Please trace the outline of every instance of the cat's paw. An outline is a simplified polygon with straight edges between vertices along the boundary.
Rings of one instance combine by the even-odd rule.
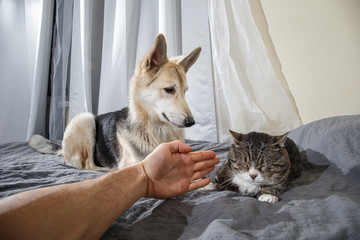
[[[197,190],[214,190],[215,188],[214,184],[210,182],[209,184]]]
[[[260,201],[274,203],[278,202],[278,198],[277,197],[270,194],[263,194],[259,196],[258,199]]]

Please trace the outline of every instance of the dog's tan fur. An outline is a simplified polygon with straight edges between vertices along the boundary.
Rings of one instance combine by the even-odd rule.
[[[155,149],[159,144],[175,140],[184,140],[184,136],[183,127],[187,127],[185,122],[188,117],[193,120],[191,112],[185,99],[185,93],[188,88],[187,84],[186,73],[197,59],[202,48],[197,48],[188,55],[176,57],[169,60],[166,54],[166,44],[164,36],[160,33],[157,37],[153,46],[138,63],[135,69],[134,74],[130,81],[129,92],[129,98],[128,117],[126,122],[127,126],[119,125],[116,132],[116,138],[121,150],[121,161],[118,162],[118,169],[140,161],[144,158],[138,153],[140,152],[146,155]],[[95,137],[95,125],[94,116],[89,113],[82,113],[73,118],[67,127],[65,132],[61,150],[57,154],[63,154],[65,159],[66,163],[79,169],[103,169],[95,165],[93,157],[96,142]],[[132,143],[136,143],[135,149]],[[172,93],[167,92],[173,89]],[[37,146],[32,146],[35,150]]]
[[[62,143],[62,154],[67,164],[79,169],[88,169],[92,170],[101,169],[94,164],[94,161],[90,161],[90,159],[93,159],[93,151],[95,144],[95,129],[94,118],[92,114],[88,113],[81,113],[74,117],[67,127],[64,135],[64,139]]]

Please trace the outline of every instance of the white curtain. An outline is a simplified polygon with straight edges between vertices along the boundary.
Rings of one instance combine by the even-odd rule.
[[[52,51],[50,85],[51,83],[51,93],[49,119],[49,135],[51,139],[62,139],[66,124],[68,104],[68,88],[70,77],[69,78],[70,70],[70,60],[73,18],[73,0],[56,0],[56,11],[53,32],[53,44]]]
[[[8,0],[1,0],[0,3],[0,74],[0,143],[12,141],[24,141],[35,132],[45,134],[46,110],[46,104],[48,77],[50,62],[50,51],[52,31],[53,6],[54,2],[50,0],[20,0],[16,1]]]
[[[199,46],[203,47],[201,53],[197,61],[187,73],[189,89],[187,92],[187,101],[195,119],[196,123],[194,126],[185,130],[185,136],[187,139],[208,141],[213,142],[217,142],[218,138],[217,131],[216,113],[212,69],[211,46],[210,41],[208,15],[208,5],[207,1],[199,0],[192,1],[188,0],[186,1],[182,1],[182,6],[181,10],[182,14],[182,25],[183,47],[183,52],[189,52]]]
[[[253,19],[248,0],[209,0],[209,17],[212,46],[214,76],[218,125],[219,141],[225,141],[230,138],[229,129],[240,132],[245,133],[256,131],[266,132],[270,134],[281,134],[293,129],[302,124],[294,100],[286,91],[287,86],[282,86],[281,82],[277,77],[267,54],[267,51]]]
[[[48,29],[49,37],[53,33],[51,72],[51,95],[49,133],[51,139],[61,139],[65,126],[65,120],[85,111],[99,114],[120,109],[128,105],[128,81],[132,75],[136,63],[151,46],[158,33],[163,33],[167,39],[169,57],[188,53],[198,46],[203,47],[200,57],[187,74],[189,89],[186,97],[197,124],[186,130],[186,139],[213,141],[228,141],[228,129],[244,132],[261,131],[277,134],[285,132],[299,126],[301,122],[294,102],[276,77],[260,35],[253,20],[248,0],[114,0],[56,0],[55,5],[55,22],[53,30]],[[39,116],[38,111],[43,110],[41,116],[45,117],[47,80],[45,71],[41,77],[28,79],[28,71],[36,72],[35,77],[40,75],[37,65],[49,70],[49,65],[44,52],[41,63],[29,44],[45,45],[51,42],[45,33],[44,18],[48,17],[48,25],[52,24],[51,10],[53,6],[52,1],[16,1],[24,5],[37,2],[36,10],[27,12],[38,17],[32,26],[40,30],[29,30],[30,21],[24,17],[20,20],[19,7],[13,9],[16,16],[15,27],[11,28],[3,20],[10,21],[9,15],[4,15],[13,1],[9,0],[0,0],[1,52],[16,40],[20,43],[17,48],[27,54],[26,60],[15,57],[21,71],[9,71],[9,67],[1,67],[5,75],[1,76],[1,111],[0,122],[2,142],[13,140],[25,140],[33,133],[43,133],[44,123],[35,117],[28,121],[26,116]],[[8,92],[20,85],[24,86],[15,92],[27,101],[23,101],[20,109],[28,109],[27,113],[18,110],[17,115],[11,111],[17,103]],[[34,125],[42,126],[42,129],[28,127]],[[6,63],[5,58],[1,55],[1,63]],[[31,94],[34,90],[39,91],[38,95]],[[41,14],[34,14],[41,9]],[[23,38],[27,36],[39,36]]]

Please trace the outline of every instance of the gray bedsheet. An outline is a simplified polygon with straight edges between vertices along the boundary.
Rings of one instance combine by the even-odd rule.
[[[360,239],[360,115],[352,116],[336,117],[317,121],[298,128],[289,133],[289,137],[297,143],[304,156],[316,166],[309,169],[304,170],[302,176],[293,183],[291,188],[281,196],[281,201],[275,204],[260,202],[253,198],[243,196],[238,193],[227,191],[221,192],[213,190],[209,191],[203,190],[194,191],[176,198],[165,200],[160,200],[145,198],[141,199],[130,208],[125,214],[119,217],[102,237],[104,239]],[[66,165],[61,157],[40,154],[29,148],[26,143],[10,143],[0,145],[0,198],[16,193],[46,186],[79,181],[100,176],[106,173],[101,171],[80,171]],[[223,162],[227,157],[229,143],[212,143],[192,141],[187,142],[196,150],[214,150]],[[214,177],[214,171],[209,177]]]

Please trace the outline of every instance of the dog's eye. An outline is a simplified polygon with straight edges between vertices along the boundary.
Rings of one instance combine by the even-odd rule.
[[[174,87],[170,87],[168,88],[164,88],[164,91],[167,93],[171,94],[175,92],[175,88]]]

